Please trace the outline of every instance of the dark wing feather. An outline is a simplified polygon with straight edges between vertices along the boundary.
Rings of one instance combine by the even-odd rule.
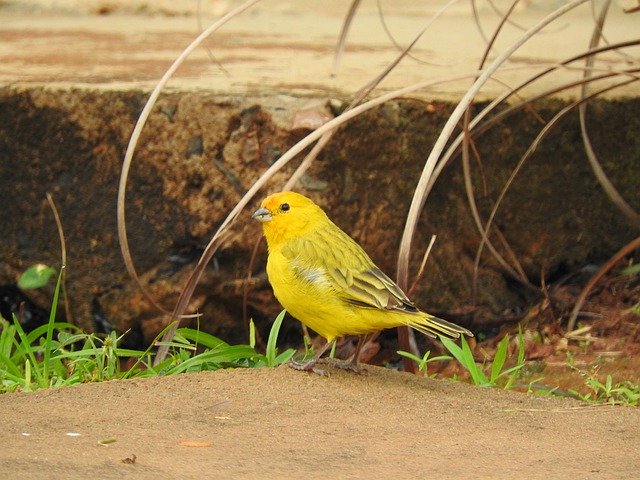
[[[348,303],[362,307],[386,310],[401,310],[409,312],[417,312],[418,310],[395,283],[377,267],[360,246],[334,224],[330,224],[303,238],[291,239],[282,250],[283,254],[290,259],[296,269],[304,268],[311,269],[321,268],[338,296]]]

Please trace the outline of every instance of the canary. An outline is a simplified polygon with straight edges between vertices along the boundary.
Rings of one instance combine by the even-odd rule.
[[[293,316],[326,339],[327,343],[313,358],[303,363],[292,363],[295,368],[323,373],[314,366],[326,349],[339,337],[347,335],[361,335],[393,327],[408,326],[430,336],[443,335],[456,338],[463,334],[472,336],[471,332],[464,328],[420,311],[391,279],[378,268],[358,244],[330,220],[323,210],[310,199],[296,192],[279,192],[266,197],[251,217],[261,222],[268,248],[267,275],[276,297],[282,306]],[[351,363],[354,370],[359,370],[358,356],[361,340]]]

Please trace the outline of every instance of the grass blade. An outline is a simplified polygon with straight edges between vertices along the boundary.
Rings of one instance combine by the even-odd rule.
[[[268,367],[273,367],[277,365],[276,361],[277,353],[277,340],[280,328],[286,313],[286,310],[282,310],[275,319],[270,331],[266,348],[266,352],[265,355]]]
[[[49,384],[49,374],[52,349],[52,341],[59,296],[63,273],[66,267],[62,264],[58,277],[55,288],[48,322],[47,327],[44,345],[43,376],[44,383]]]
[[[503,367],[505,363],[507,356],[507,351],[509,340],[508,333],[500,342],[497,349],[493,360],[490,377],[490,381],[493,385],[497,379],[500,375]]]

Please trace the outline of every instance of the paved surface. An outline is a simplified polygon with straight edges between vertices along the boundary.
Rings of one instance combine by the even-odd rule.
[[[199,32],[199,22],[206,27],[239,1],[148,2],[104,1],[18,1],[0,4],[0,85],[36,85],[124,89],[152,87],[172,62]],[[341,69],[335,77],[331,76],[335,46],[349,2],[342,0],[289,1],[285,0],[264,0],[227,24],[206,43],[227,73],[217,66],[204,48],[196,49],[168,86],[180,89],[204,89],[225,94],[243,93],[303,96],[351,95],[381,71],[399,53],[382,26],[374,0],[364,1],[354,19]],[[420,81],[470,73],[476,68],[485,48],[485,42],[472,16],[469,3],[460,1],[430,27],[413,51],[414,58],[406,58],[384,84],[384,88],[393,89]],[[587,50],[593,26],[591,4],[583,4],[516,52],[506,70],[497,77],[511,86],[547,65]],[[436,11],[443,2],[397,0],[381,2],[387,26],[401,45],[406,45]],[[549,13],[557,1],[528,1],[517,10],[498,40],[492,58],[512,44],[523,32]],[[637,38],[639,14],[623,14],[624,2],[614,2],[605,27],[606,40],[613,42]],[[422,96],[458,99],[471,82],[467,80],[444,84]],[[580,71],[566,71],[541,80],[529,93],[581,77]],[[497,13],[483,2],[479,2],[480,24],[488,38],[498,21]],[[626,59],[620,53],[601,56],[600,68],[624,68]],[[506,87],[493,81],[483,89],[483,96],[494,96]],[[638,94],[640,86],[616,93]],[[626,53],[637,55],[638,50],[626,49]]]

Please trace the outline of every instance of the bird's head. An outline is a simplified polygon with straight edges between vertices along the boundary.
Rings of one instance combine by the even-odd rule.
[[[252,217],[262,223],[263,229],[268,245],[271,247],[280,242],[285,241],[290,238],[303,235],[322,224],[327,218],[323,210],[310,199],[296,192],[287,191],[272,194],[263,200],[259,209],[255,211]]]

